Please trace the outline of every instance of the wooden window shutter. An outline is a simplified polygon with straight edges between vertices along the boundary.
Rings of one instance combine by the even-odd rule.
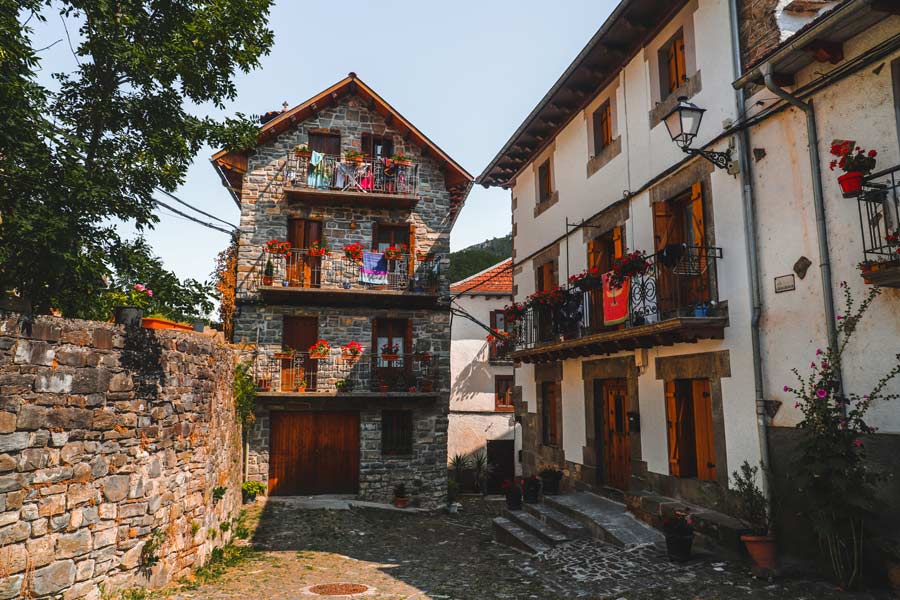
[[[411,319],[406,319],[405,325],[404,346],[404,352],[408,354],[412,354],[413,344],[413,323]]]
[[[609,101],[606,101],[602,110],[602,140],[604,147],[610,144],[612,140],[611,129],[611,105]]]
[[[538,282],[540,291],[546,291],[551,289],[555,283],[553,277],[553,261],[548,261],[540,266],[539,271],[539,280]]]
[[[371,350],[373,356],[379,356],[378,339],[378,318],[373,318],[371,322],[372,335],[372,339]]]
[[[702,186],[701,182],[697,182],[692,185],[691,196],[691,218],[692,216],[691,228],[695,245],[701,247],[706,246],[704,212]]]
[[[692,380],[693,411],[696,445],[697,475],[700,480],[714,481],[716,477],[716,464],[712,421],[711,390],[710,381],[705,379]]]
[[[676,73],[677,81],[676,88],[680,86],[686,78],[685,40],[682,33],[676,40],[674,45],[676,58]]]
[[[669,459],[670,474],[677,477],[681,475],[679,443],[679,437],[678,433],[680,429],[679,412],[677,409],[676,394],[676,387],[674,381],[665,381],[665,396],[667,420]]]
[[[498,311],[494,310],[490,312],[489,316],[490,322],[490,326],[493,330],[497,328],[497,315]]]
[[[372,243],[371,247],[373,251],[377,251],[378,245],[379,224],[376,221],[372,226]]]
[[[678,85],[677,63],[676,50],[677,43],[673,43],[667,50],[668,86],[668,92],[672,92],[677,89]]]
[[[416,231],[416,225],[412,223],[409,224],[408,245],[408,270],[411,281],[415,274],[415,263]]]
[[[655,202],[653,205],[653,223],[656,246],[655,250],[659,252],[669,243],[670,231],[674,226],[674,216],[668,202]]]
[[[613,231],[614,259],[618,259],[624,257],[624,247],[623,230],[622,226],[616,226]]]

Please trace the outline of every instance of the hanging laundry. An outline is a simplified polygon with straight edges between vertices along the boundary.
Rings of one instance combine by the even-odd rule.
[[[383,253],[363,252],[363,263],[360,267],[360,282],[365,284],[380,285],[386,285],[388,282],[388,268],[387,261]]]

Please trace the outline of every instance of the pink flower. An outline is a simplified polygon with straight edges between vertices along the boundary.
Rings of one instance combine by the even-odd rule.
[[[825,398],[827,395],[827,391],[821,388],[816,389],[816,394],[818,398]]]
[[[823,351],[821,349],[817,349],[816,352],[816,356],[819,356],[823,354]]]
[[[784,393],[789,391],[789,388],[786,384],[783,388]]]
[[[815,363],[813,362],[810,363],[810,368],[813,369],[817,368],[816,367]]]
[[[843,319],[843,316],[841,315],[837,315],[836,319],[840,321],[841,320]]]
[[[134,289],[137,291],[143,292],[146,289],[144,285],[139,283],[134,285]]]
[[[153,291],[149,289],[147,289],[146,292],[149,297],[153,297]]]
[[[860,447],[862,446],[862,442],[860,439],[856,439],[853,441],[853,445],[856,447]]]
[[[794,404],[795,409],[799,408],[800,407],[800,403],[799,402],[795,402],[795,406]]]

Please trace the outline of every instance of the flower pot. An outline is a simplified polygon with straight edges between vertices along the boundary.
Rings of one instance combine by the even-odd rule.
[[[546,495],[558,495],[560,486],[560,479],[556,477],[551,477],[547,478],[541,477],[543,493]]]
[[[421,385],[420,386],[422,392],[429,393],[434,391],[434,385],[432,381],[422,381]]]
[[[689,534],[665,534],[666,548],[669,559],[674,562],[685,562],[689,560],[691,556],[691,550],[693,538],[693,531]]]
[[[143,318],[141,324],[144,329],[155,329],[159,330],[166,329],[171,329],[183,331],[193,331],[193,327],[162,318],[147,318]]]
[[[776,540],[774,536],[764,536],[742,535],[740,538],[757,567],[764,570],[774,570],[776,565]]]
[[[346,350],[342,350],[341,356],[345,359],[350,360],[355,360],[359,358],[360,354],[358,353],[351,352]]]
[[[514,494],[508,493],[506,496],[506,500],[507,508],[512,511],[522,510],[522,494]]]
[[[275,360],[289,360],[293,359],[294,355],[293,353],[285,352],[277,352],[272,355]]]
[[[273,282],[273,276],[263,276],[262,279],[263,286],[272,286]]]
[[[206,324],[204,321],[200,320],[195,320],[192,325],[193,329],[193,331],[203,333],[201,332],[205,331]]]
[[[315,352],[310,352],[309,358],[315,360],[323,359],[327,359],[330,355],[330,351],[319,351]]]
[[[381,358],[385,361],[395,361],[399,360],[399,354],[389,353],[382,353]]]
[[[847,198],[853,197],[857,195],[861,189],[864,176],[862,172],[852,171],[838,177],[838,182],[841,187],[844,197]]]
[[[411,160],[396,160],[393,162],[397,165],[402,166],[410,166],[413,164]]]
[[[526,486],[523,490],[523,499],[525,503],[532,504],[538,504],[540,497],[540,486]]]
[[[410,501],[410,497],[394,497],[392,501],[393,505],[398,508],[402,509],[407,507]]]
[[[116,324],[124,325],[127,327],[135,327],[140,326],[142,321],[143,309],[132,307],[125,306],[121,307],[116,307],[114,311],[114,319]]]
[[[307,158],[307,159],[311,157],[311,151],[295,151],[295,156],[299,158]]]

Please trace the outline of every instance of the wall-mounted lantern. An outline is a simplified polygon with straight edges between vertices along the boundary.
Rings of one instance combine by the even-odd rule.
[[[663,119],[672,140],[687,154],[693,156],[700,156],[711,162],[717,167],[728,170],[732,161],[730,148],[725,152],[706,151],[690,147],[699,130],[703,115],[707,111],[688,101],[687,97],[678,97],[678,103]]]

